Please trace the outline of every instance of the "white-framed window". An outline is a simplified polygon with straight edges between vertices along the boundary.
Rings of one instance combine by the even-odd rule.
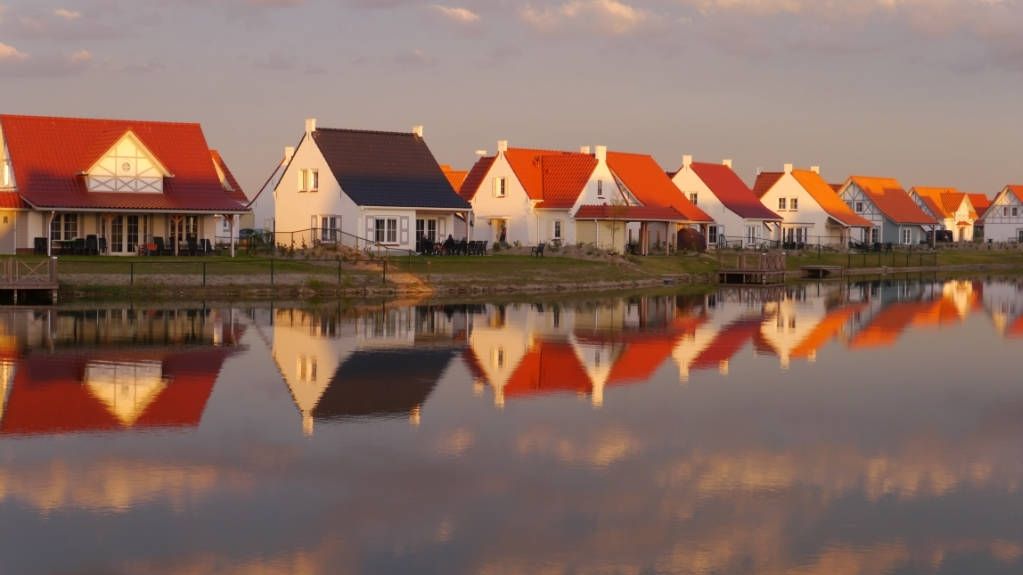
[[[51,240],[72,240],[78,238],[78,225],[79,221],[78,214],[72,213],[54,215],[51,224]]]
[[[689,193],[689,201],[694,205],[698,205],[698,193],[694,192],[690,192],[692,193]]]
[[[604,195],[603,186],[603,180],[598,180],[597,183],[597,197],[601,199]]]
[[[9,158],[3,157],[2,161],[2,165],[0,165],[0,187],[11,187],[13,179],[12,166]]]
[[[749,244],[753,244],[756,243],[758,236],[757,232],[760,226],[753,224],[755,225],[746,225],[746,239]]]
[[[318,169],[301,169],[299,173],[299,192],[314,192],[318,191]]]
[[[908,245],[912,243],[912,232],[911,228],[900,228],[901,240],[901,244]]]
[[[503,177],[499,177],[494,179],[494,197],[502,198],[506,196],[507,188],[507,178]]]
[[[790,210],[793,211],[798,211],[798,198],[791,198],[789,205],[790,205]]]
[[[1014,217],[1018,216],[1018,207],[1012,207],[1011,210],[1011,215]]]
[[[880,240],[880,231],[881,231],[879,227],[875,227],[871,229],[871,243],[878,243]]]
[[[397,218],[376,218],[374,227],[375,235],[375,242],[383,244],[397,244]]]
[[[712,226],[708,226],[708,244],[716,244],[718,241],[718,227],[714,225],[710,225]]]
[[[555,220],[553,224],[553,239],[559,240],[562,239],[562,220]]]
[[[418,218],[416,221],[416,241],[418,242],[425,238],[427,238],[435,242],[439,240],[438,227],[438,220],[431,218]]]
[[[778,209],[784,211],[782,210],[786,210],[786,198],[782,197],[783,198],[778,198]]]
[[[855,211],[858,213],[863,213],[864,211],[864,205],[862,201],[859,201],[855,202]]]
[[[340,239],[339,234],[341,216],[337,215],[321,215],[320,219],[321,237],[321,241],[326,242],[336,242]]]

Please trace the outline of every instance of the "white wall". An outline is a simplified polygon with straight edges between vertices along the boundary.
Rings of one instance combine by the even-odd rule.
[[[724,206],[707,186],[691,168],[683,166],[672,180],[678,189],[689,199],[694,191],[697,195],[696,205],[711,217],[717,227],[718,238],[725,234],[730,243],[745,237],[745,220]],[[766,236],[766,230],[761,231],[762,237]],[[708,242],[708,248],[712,246]]]
[[[983,221],[985,238],[996,242],[1017,241],[1021,230],[1023,230],[1023,206],[1012,192],[1007,189],[1003,189],[994,200],[984,215]],[[1013,208],[1017,213],[1013,216]]]
[[[483,179],[471,202],[475,220],[472,236],[473,240],[487,240],[492,244],[498,241],[497,231],[490,220],[507,220],[506,241],[510,244],[518,240],[523,246],[537,243],[536,224],[535,219],[531,217],[533,203],[526,193],[503,153],[499,152],[489,171]],[[496,197],[494,193],[494,180],[502,177],[506,178],[506,193],[504,197]]]
[[[843,246],[842,228],[833,224],[829,225],[829,215],[791,173],[785,173],[760,200],[762,204],[783,218],[781,230],[775,229],[772,235],[773,240],[782,241],[782,231],[789,228],[802,227],[807,230],[808,237],[804,240],[807,244],[816,245],[819,241],[821,245],[839,247]],[[779,198],[786,198],[786,210],[779,209]],[[797,199],[798,208],[794,210],[790,208],[793,198]]]

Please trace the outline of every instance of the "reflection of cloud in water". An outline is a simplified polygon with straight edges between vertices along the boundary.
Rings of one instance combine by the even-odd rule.
[[[642,445],[639,439],[623,428],[616,428],[599,431],[594,435],[579,441],[561,435],[557,430],[550,428],[535,428],[521,433],[516,440],[516,451],[523,456],[533,455],[552,456],[562,463],[573,465],[586,465],[600,467],[605,467],[620,461],[641,451]]]

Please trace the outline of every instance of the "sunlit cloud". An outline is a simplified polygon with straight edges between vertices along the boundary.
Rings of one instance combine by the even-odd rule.
[[[69,56],[69,60],[73,63],[80,63],[89,62],[94,58],[90,51],[82,49],[73,53]]]
[[[0,61],[19,61],[28,59],[28,54],[22,52],[10,45],[0,42]]]
[[[460,7],[451,7],[438,4],[435,4],[430,7],[447,19],[462,24],[472,24],[476,23],[480,20],[480,16],[476,13],[466,8]]]
[[[53,14],[58,17],[68,21],[72,21],[80,19],[82,16],[81,12],[76,11],[63,8],[58,8],[53,11]]]
[[[566,24],[573,22],[583,22],[594,28],[613,35],[623,35],[632,32],[652,19],[651,13],[645,10],[618,0],[572,0],[558,5],[538,7],[531,4],[523,8],[520,12],[521,19],[530,26],[541,31],[553,31]]]

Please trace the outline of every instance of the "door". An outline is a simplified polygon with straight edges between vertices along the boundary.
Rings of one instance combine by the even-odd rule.
[[[113,217],[111,220],[111,239],[109,249],[109,253],[125,253],[124,232],[124,216],[119,215]]]
[[[0,253],[11,254],[15,254],[16,234],[16,212],[0,212]]]

